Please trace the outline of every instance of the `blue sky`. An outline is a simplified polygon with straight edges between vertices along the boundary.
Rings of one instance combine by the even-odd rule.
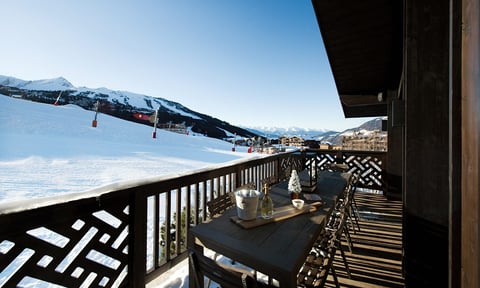
[[[143,0],[139,1],[93,0],[72,1],[54,0],[4,0],[2,6],[8,6],[0,19],[2,42],[0,46],[0,75],[12,76],[25,80],[36,80],[65,76],[73,85],[94,88],[103,87],[161,97],[178,102],[195,111],[210,115],[235,125],[250,126],[320,128],[340,130],[356,126],[372,118],[345,119],[311,3],[306,0],[201,0]]]

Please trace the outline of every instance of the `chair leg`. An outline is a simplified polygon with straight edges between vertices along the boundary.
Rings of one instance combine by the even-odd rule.
[[[360,231],[359,221],[360,217],[358,210],[358,209],[354,196],[352,195],[351,209],[353,213],[353,217],[357,226],[358,231]]]
[[[346,225],[343,229],[343,232],[347,241],[347,243],[349,247],[349,251],[351,254],[353,250],[353,243],[352,243],[350,234]]]
[[[342,257],[344,264],[345,267],[347,272],[348,278],[351,279],[351,273],[347,262],[345,253],[342,245],[340,240],[337,239],[336,241]]]
[[[350,206],[344,210],[347,212],[345,212],[347,216],[347,219],[351,226],[351,228],[355,234],[356,232],[353,220],[351,208]]]
[[[332,270],[332,275],[334,279],[335,285],[338,288],[340,287],[338,279],[334,268],[333,263],[332,264],[330,268],[331,272]],[[328,271],[327,272],[328,274]]]

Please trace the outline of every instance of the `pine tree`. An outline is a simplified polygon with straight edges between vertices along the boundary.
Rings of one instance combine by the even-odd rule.
[[[180,247],[181,251],[186,250],[186,231],[185,233],[186,225],[186,207],[182,207],[180,223],[182,227],[181,228],[181,232]],[[166,226],[165,220],[161,225],[160,229],[161,237],[161,241],[160,245],[162,246],[161,251],[162,249],[161,260],[165,260],[166,254],[166,247],[165,247],[167,235]],[[176,255],[175,238],[175,234],[176,226],[174,221],[172,221],[171,226],[171,230],[169,234],[171,242],[170,243],[170,255]],[[192,208],[191,211],[189,225],[193,225],[194,224],[193,220],[195,209]],[[174,212],[171,219],[176,219],[176,212]],[[199,216],[198,223],[202,223],[202,218],[203,217]]]
[[[291,173],[290,179],[288,185],[288,190],[292,192],[300,193],[302,190],[299,177],[297,172],[294,168]]]

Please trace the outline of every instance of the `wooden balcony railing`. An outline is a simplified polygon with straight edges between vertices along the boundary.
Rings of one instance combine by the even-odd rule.
[[[313,164],[323,171],[327,164],[339,160],[348,164],[351,172],[360,173],[363,186],[382,189],[385,153],[350,151],[310,150],[304,152],[284,153],[251,160],[235,161],[209,168],[197,170],[179,175],[157,177],[145,180],[111,185],[83,193],[78,193],[62,196],[8,203],[0,206],[0,287],[28,286],[34,283],[39,286],[53,284],[69,287],[141,287],[185,258],[186,236],[189,228],[207,218],[206,202],[249,182],[256,182],[258,190],[262,180],[267,177],[286,178],[290,169],[305,169]]]
[[[358,151],[354,150],[350,151],[342,150],[314,150],[310,149],[306,155],[315,154],[315,158],[307,157],[305,158],[308,166],[313,161],[320,170],[328,169],[328,166],[333,163],[343,163],[348,165],[348,172],[360,175],[358,187],[380,190],[386,190],[386,158],[387,152],[367,151]]]

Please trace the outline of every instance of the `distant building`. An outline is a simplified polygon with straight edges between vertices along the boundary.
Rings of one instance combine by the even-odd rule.
[[[297,136],[289,137],[283,136],[278,140],[280,140],[280,144],[287,146],[303,147],[305,146],[305,142],[303,138]]]
[[[319,145],[319,149],[325,150],[329,150],[332,149],[332,145],[329,143],[322,143]]]
[[[260,147],[256,148],[256,152],[260,153],[271,154],[275,154],[279,152],[285,152],[285,150],[284,148],[282,149],[278,147],[272,146],[263,146],[265,147]]]
[[[185,124],[184,123],[180,124],[174,124],[171,122],[167,123],[158,125],[158,128],[161,129],[181,134],[188,134],[187,128]]]
[[[373,130],[375,131],[361,132],[355,132],[350,135],[344,135],[342,138],[342,150],[351,150],[374,151],[387,151],[388,144],[388,140],[387,133],[379,130]]]
[[[318,140],[310,139],[308,139],[304,141],[304,145],[309,148],[314,149],[318,149],[320,144]]]

